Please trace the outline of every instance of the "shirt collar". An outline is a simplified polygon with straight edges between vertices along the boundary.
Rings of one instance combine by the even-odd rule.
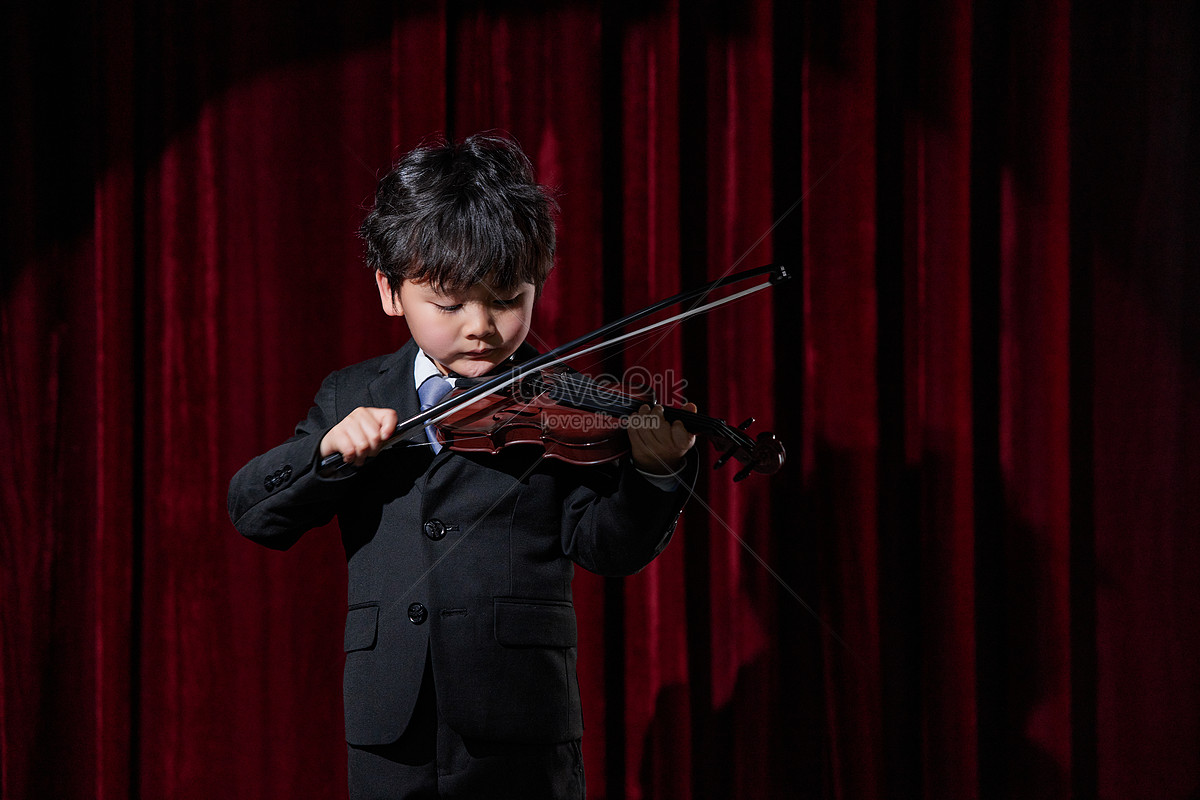
[[[440,371],[429,356],[422,350],[418,347],[418,352],[414,360],[414,387],[419,388],[424,382],[428,378],[435,375],[443,377]],[[454,378],[447,378],[453,387],[454,383]]]

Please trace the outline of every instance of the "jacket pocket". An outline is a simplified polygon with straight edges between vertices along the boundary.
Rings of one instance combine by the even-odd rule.
[[[373,604],[358,604],[350,608],[347,615],[344,636],[344,652],[348,653],[354,651],[372,649],[376,644],[379,607]]]
[[[572,604],[568,601],[509,598],[494,598],[495,638],[498,643],[507,647],[571,648],[577,645],[577,624]]]

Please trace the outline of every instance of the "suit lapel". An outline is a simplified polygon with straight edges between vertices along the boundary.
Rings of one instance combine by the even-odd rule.
[[[380,365],[379,374],[368,386],[368,393],[375,407],[389,407],[395,409],[402,420],[412,417],[421,409],[413,380],[414,361],[417,350],[416,342],[410,339],[401,349],[384,360]]]

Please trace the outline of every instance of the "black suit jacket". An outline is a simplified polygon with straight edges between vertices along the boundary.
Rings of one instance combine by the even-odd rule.
[[[325,480],[314,472],[323,435],[357,406],[392,407],[406,420],[420,409],[413,381],[414,342],[399,351],[335,372],[324,381],[313,407],[290,440],[247,463],[231,481],[228,509],[235,526],[244,536],[278,550],[291,546],[303,533],[337,516],[348,562],[349,603],[345,631],[344,704],[347,742],[358,745],[393,743],[407,728],[430,653],[439,713],[462,736],[503,741],[560,742],[580,737],[582,721],[576,673],[576,624],[571,591],[573,562],[602,575],[627,575],[644,567],[666,546],[688,492],[665,492],[645,481],[628,463],[582,468],[543,458],[537,447],[512,446],[495,455],[460,454],[446,449],[434,457],[429,447],[392,447],[352,476]]]

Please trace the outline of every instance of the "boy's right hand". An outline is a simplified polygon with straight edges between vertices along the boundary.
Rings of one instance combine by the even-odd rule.
[[[367,458],[377,455],[394,431],[398,423],[398,414],[393,408],[358,407],[331,429],[321,441],[320,450],[321,459],[340,452],[344,462],[362,467]]]

